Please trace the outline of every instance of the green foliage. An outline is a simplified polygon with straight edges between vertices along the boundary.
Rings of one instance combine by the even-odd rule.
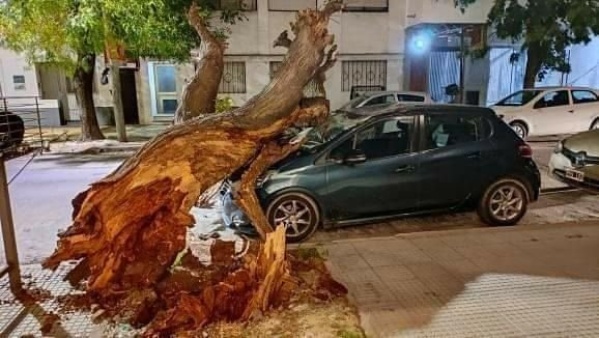
[[[522,50],[527,52],[529,57],[528,61],[541,79],[550,70],[569,72],[570,66],[566,58],[566,48],[572,44],[587,43],[591,41],[592,37],[599,33],[599,0],[529,0],[525,1],[511,0],[495,0],[491,10],[488,15],[488,22],[495,30],[498,37],[502,39],[509,39],[515,42],[523,42]],[[455,5],[462,10],[478,0],[454,0]]]
[[[8,48],[25,53],[33,61],[43,61],[59,63],[69,67],[77,64],[77,55],[94,54],[102,53],[107,42],[116,42],[123,43],[131,57],[153,57],[162,59],[187,60],[191,49],[199,44],[198,36],[187,21],[187,9],[193,0],[13,0],[0,2],[0,38]],[[218,12],[222,23],[231,24],[243,17],[239,9],[228,8]],[[202,10],[201,15],[207,20],[211,19],[216,9],[217,0],[197,0]],[[219,35],[226,31],[219,28],[214,29]]]
[[[231,110],[234,104],[233,100],[229,97],[220,97],[222,98],[217,98],[217,100],[215,108],[215,112],[217,113],[221,113],[226,112]]]

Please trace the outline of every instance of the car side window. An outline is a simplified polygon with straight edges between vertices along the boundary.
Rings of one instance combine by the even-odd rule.
[[[426,141],[425,150],[436,149],[462,144],[471,143],[486,139],[491,135],[491,126],[488,120],[481,116],[440,115],[427,115],[425,119],[425,129]]]
[[[409,153],[411,149],[411,142],[414,131],[414,117],[397,117],[395,118],[383,119],[358,132],[331,151],[329,158],[335,160],[341,160],[347,156],[351,151],[356,150],[363,152],[368,160],[400,155]]]
[[[599,99],[596,94],[590,91],[584,90],[573,90],[572,93],[573,100],[574,104],[581,104],[588,103],[599,102]]]
[[[389,104],[396,103],[396,101],[394,95],[390,94],[388,95],[384,95],[372,98],[363,106],[370,106],[382,104]]]
[[[569,95],[568,90],[562,90],[550,92],[544,95],[534,106],[535,109],[546,108],[565,106],[570,104]]]
[[[398,101],[403,102],[423,102],[425,101],[425,97],[417,95],[403,94],[398,94]]]

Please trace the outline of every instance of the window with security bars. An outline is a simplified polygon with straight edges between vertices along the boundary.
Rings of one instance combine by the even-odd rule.
[[[346,92],[351,90],[353,86],[381,86],[386,87],[387,81],[387,60],[375,60],[371,61],[342,61],[342,91]]]
[[[295,11],[302,10],[308,8],[313,8],[313,9],[317,8],[317,0],[268,0],[269,11]]]
[[[349,12],[388,12],[388,0],[344,0],[345,7],[342,11]]]
[[[316,81],[312,80],[304,87],[304,96],[307,97],[314,97],[320,95]],[[282,64],[282,62],[278,61],[271,61],[269,66],[270,70],[270,79],[272,80],[280,68]]]
[[[246,93],[246,67],[245,62],[225,62],[224,67],[223,75],[219,87],[219,93]]]
[[[221,9],[237,10],[239,9],[245,11],[257,11],[257,0],[219,0],[216,5],[217,9],[223,10]]]

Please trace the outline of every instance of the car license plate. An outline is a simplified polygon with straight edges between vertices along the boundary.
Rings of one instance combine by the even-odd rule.
[[[582,172],[576,170],[570,169],[566,169],[566,170],[565,174],[566,178],[579,182],[584,182],[585,174]]]

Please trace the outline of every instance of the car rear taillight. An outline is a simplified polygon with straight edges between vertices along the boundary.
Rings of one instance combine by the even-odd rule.
[[[533,157],[533,151],[531,146],[530,145],[526,143],[523,143],[518,146],[519,155],[523,158],[527,158],[529,159]]]

